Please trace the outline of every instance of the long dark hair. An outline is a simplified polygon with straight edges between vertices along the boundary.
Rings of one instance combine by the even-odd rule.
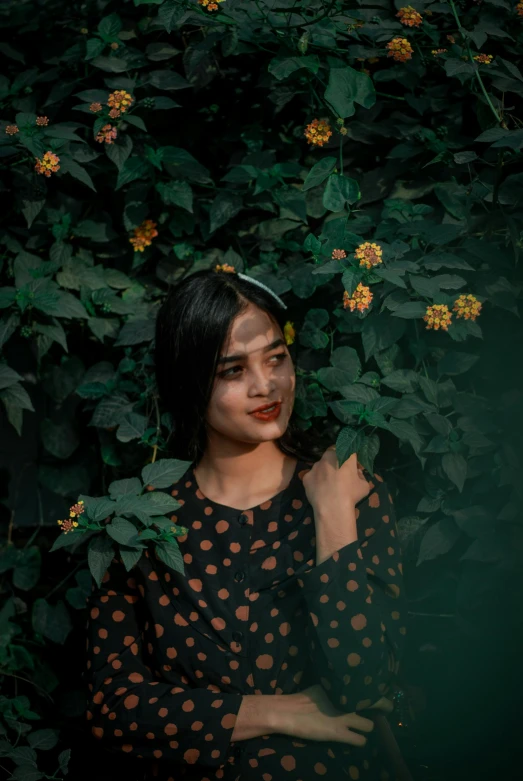
[[[156,383],[162,404],[170,414],[173,429],[169,444],[171,457],[198,462],[206,446],[205,415],[210,399],[219,355],[233,320],[250,302],[268,313],[283,331],[287,317],[284,310],[270,293],[233,273],[210,270],[196,271],[170,288],[157,316],[154,349]],[[281,451],[305,461],[317,461],[326,448],[318,442],[317,434],[300,429],[292,413],[286,432],[276,441]]]

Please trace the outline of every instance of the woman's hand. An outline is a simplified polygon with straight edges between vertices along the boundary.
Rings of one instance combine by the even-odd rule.
[[[321,685],[316,684],[298,693],[279,697],[271,714],[271,732],[284,734],[297,738],[321,741],[333,741],[358,746],[364,746],[368,740],[362,733],[370,733],[374,728],[374,721],[356,713],[345,713],[338,710],[333,706],[327,694]],[[384,697],[370,708],[391,711],[392,703]]]
[[[370,493],[370,485],[363,476],[363,470],[358,466],[357,453],[353,453],[339,468],[335,445],[331,445],[324,453],[321,459],[304,475],[303,483],[308,500],[314,509],[327,514],[330,508],[335,512],[349,505],[355,505]]]
[[[320,460],[304,475],[303,483],[307,497],[313,509],[316,531],[316,566],[320,565],[335,552],[358,539],[355,505],[369,494],[371,487],[364,477],[362,469],[358,468],[356,452],[339,468],[334,445],[327,449]]]

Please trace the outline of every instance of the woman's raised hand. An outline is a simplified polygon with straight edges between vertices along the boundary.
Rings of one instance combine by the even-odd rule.
[[[370,485],[363,475],[362,469],[358,467],[357,454],[353,453],[339,468],[334,444],[324,452],[321,459],[313,465],[309,471],[304,475],[303,483],[308,500],[315,511],[319,511],[323,514],[335,513],[349,505],[354,506],[370,493]]]

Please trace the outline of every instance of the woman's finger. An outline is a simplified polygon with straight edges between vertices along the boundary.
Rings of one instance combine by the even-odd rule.
[[[347,725],[351,727],[349,728],[361,730],[365,732],[371,732],[374,728],[374,723],[372,720],[354,713],[348,714]]]

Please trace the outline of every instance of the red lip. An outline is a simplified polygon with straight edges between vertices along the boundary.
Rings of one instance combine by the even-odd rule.
[[[277,406],[277,405],[283,403],[280,401],[276,401],[271,403],[263,405],[259,407],[254,410],[252,410],[250,414],[256,413],[257,412],[261,412],[275,405]]]

